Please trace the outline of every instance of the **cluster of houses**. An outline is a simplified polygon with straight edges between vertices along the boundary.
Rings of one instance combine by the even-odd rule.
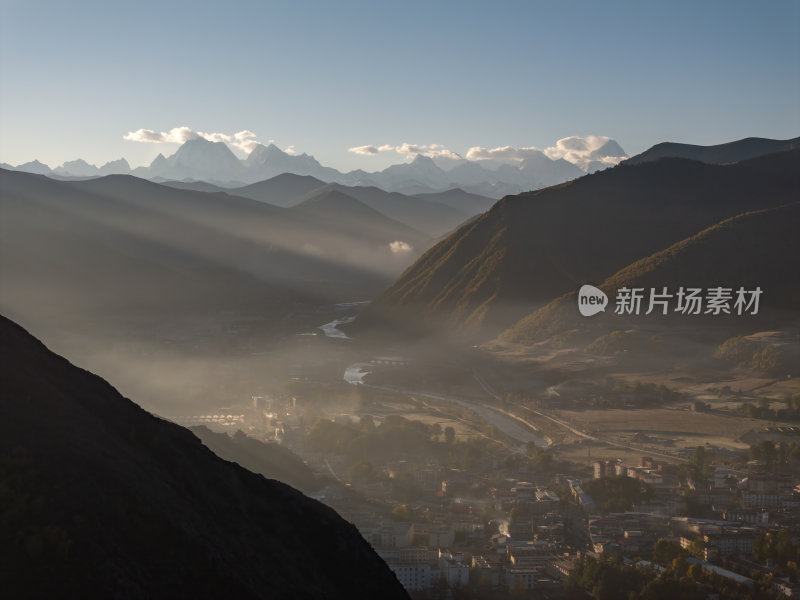
[[[465,472],[449,477],[445,470],[421,466],[415,479],[426,491],[426,499],[411,505],[411,521],[394,522],[387,511],[351,505],[336,507],[365,536],[409,591],[459,587],[468,583],[510,590],[544,589],[557,585],[573,571],[575,561],[581,552],[596,555],[620,552],[630,564],[637,560],[652,569],[658,566],[640,559],[651,557],[656,540],[666,539],[692,550],[703,568],[739,581],[741,576],[719,566],[722,561],[751,560],[756,537],[775,528],[782,517],[795,514],[800,496],[788,478],[777,475],[735,473],[724,467],[713,468],[707,480],[693,482],[693,488],[678,484],[677,468],[642,457],[637,466],[605,461],[594,464],[592,474],[598,477],[618,474],[647,481],[657,492],[649,502],[624,513],[601,514],[598,504],[584,491],[584,479],[558,474],[553,480],[570,498],[562,498],[546,485],[512,479],[484,488],[480,494],[468,496],[473,489]],[[585,546],[565,537],[565,514],[570,510],[564,501],[586,515]],[[707,518],[680,516],[685,510],[683,495],[688,490],[711,515]],[[790,596],[797,590],[786,585],[785,595]],[[485,515],[495,515],[491,523]]]

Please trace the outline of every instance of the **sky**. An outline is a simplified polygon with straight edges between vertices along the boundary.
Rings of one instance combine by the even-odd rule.
[[[124,156],[134,166],[149,163],[158,153],[173,154],[178,143],[146,143],[123,138],[141,129],[167,133],[177,127],[229,136],[246,130],[256,135],[247,138],[314,155],[322,164],[344,170],[377,170],[408,157],[392,149],[365,155],[348,150],[365,146],[427,145],[465,155],[473,147],[548,148],[567,136],[610,136],[632,156],[661,141],[712,144],[753,136],[786,139],[800,135],[800,2],[626,2],[528,1],[286,2],[173,2],[1,1],[0,26],[0,161],[16,165],[36,158],[54,167],[79,157],[98,165]]]

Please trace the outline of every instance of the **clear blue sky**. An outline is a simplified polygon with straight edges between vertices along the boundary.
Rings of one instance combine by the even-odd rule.
[[[172,153],[178,146],[123,141],[126,132],[142,128],[164,131],[183,125],[205,132],[231,133],[247,129],[283,148],[291,145],[336,168],[374,170],[400,160],[399,155],[358,156],[346,149],[367,144],[440,144],[463,155],[470,146],[547,146],[568,135],[606,135],[618,140],[630,155],[665,140],[709,144],[751,136],[786,138],[800,135],[800,2],[464,2],[236,2],[48,2],[3,0],[0,21],[0,161],[16,164],[37,158],[53,166],[79,156],[97,164],[124,156],[135,166],[149,161],[159,152]]]

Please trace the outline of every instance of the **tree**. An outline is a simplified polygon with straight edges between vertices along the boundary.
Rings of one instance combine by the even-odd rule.
[[[697,538],[689,544],[686,549],[689,554],[699,559],[704,560],[705,558],[705,541],[701,538]]]
[[[400,522],[409,522],[413,520],[413,513],[411,509],[407,504],[397,506],[392,509],[392,520]]]
[[[361,416],[359,424],[360,429],[367,431],[372,431],[375,427],[374,416],[367,414]]]
[[[372,464],[367,461],[361,461],[354,464],[349,468],[348,473],[349,480],[354,483],[359,482],[368,482],[373,480],[374,476],[374,469]]]
[[[540,469],[545,471],[549,470],[552,466],[553,462],[553,455],[551,452],[541,451],[534,459],[534,463],[536,467]]]
[[[649,500],[653,494],[652,486],[642,481],[625,476],[614,475],[588,481],[584,487],[586,493],[594,499],[602,508],[603,512],[622,512],[630,509],[635,505]]]
[[[690,465],[694,467],[696,477],[705,477],[708,473],[708,468],[710,461],[710,457],[704,446],[697,446],[690,462]]]
[[[798,569],[798,565],[796,561],[788,561],[786,567],[787,565],[787,570],[789,574],[790,580],[793,582],[797,582]]]
[[[431,433],[435,441],[439,442],[439,437],[441,436],[442,432],[442,428],[440,424],[438,423],[434,423],[431,427]]]
[[[657,541],[654,546],[653,561],[663,566],[667,566],[671,565],[674,559],[687,555],[686,551],[676,543],[662,538]]]
[[[533,440],[526,443],[526,453],[530,458],[534,458],[538,453],[539,449]]]
[[[447,426],[444,430],[445,439],[446,443],[451,444],[455,443],[455,429],[451,426]]]
[[[772,535],[769,532],[756,537],[753,544],[753,554],[756,559],[760,561],[765,561],[771,558],[775,558],[775,552],[774,552]]]
[[[787,529],[782,529],[777,533],[775,545],[777,558],[782,562],[788,561],[796,556],[796,549],[792,542],[791,535]]]

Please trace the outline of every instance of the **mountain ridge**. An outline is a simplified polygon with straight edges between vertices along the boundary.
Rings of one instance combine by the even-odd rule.
[[[638,164],[664,158],[683,158],[711,164],[723,164],[737,162],[766,155],[795,149],[800,147],[800,137],[784,140],[777,140],[765,138],[750,137],[726,143],[707,146],[669,142],[658,143],[642,153],[627,159],[623,163],[629,165]]]
[[[576,307],[577,294],[574,290],[552,301],[519,321],[500,335],[501,340],[512,343],[529,344],[575,329],[594,336],[614,329],[623,330],[639,326],[652,327],[656,324],[672,327],[697,328],[701,322],[706,328],[717,326],[733,330],[737,327],[746,329],[774,326],[776,319],[797,317],[796,307],[800,305],[800,288],[789,274],[800,271],[800,239],[793,232],[800,219],[800,201],[784,205],[735,215],[622,268],[597,285],[613,301],[615,291],[623,287],[662,290],[665,286],[673,295],[679,287],[704,289],[712,285],[748,290],[762,289],[764,297],[759,299],[759,315],[719,315],[711,317],[678,315],[674,311],[665,316],[656,311],[653,315],[617,316],[612,305],[603,313],[587,319],[579,315]]]
[[[133,169],[117,160],[97,168],[80,159],[67,162],[54,170],[45,165],[30,163],[14,168],[20,170],[24,167],[45,174],[86,177],[106,174],[111,172],[128,173],[141,177],[175,180],[195,179],[215,184],[240,187],[286,173],[315,177],[325,182],[351,186],[376,186],[388,192],[398,191],[409,195],[445,191],[452,188],[463,188],[469,192],[496,198],[511,192],[517,193],[564,181],[582,175],[585,171],[563,159],[551,159],[539,151],[534,160],[533,154],[516,165],[504,164],[498,169],[487,168],[479,161],[463,161],[448,170],[441,168],[432,158],[418,153],[412,161],[389,166],[381,171],[369,173],[359,169],[345,173],[322,165],[314,157],[307,154],[293,154],[282,150],[273,144],[257,144],[245,159],[239,160],[226,144],[197,137],[184,142],[169,158],[159,154],[149,165]]]
[[[0,461],[7,519],[0,533],[6,554],[0,572],[0,584],[11,596],[134,597],[220,597],[263,598],[277,596],[303,598],[408,597],[392,573],[355,529],[329,508],[276,481],[271,481],[215,456],[188,430],[153,416],[119,394],[109,383],[54,354],[19,326],[0,315],[0,422]]]
[[[444,328],[467,333],[498,333],[538,307],[586,282],[602,280],[624,266],[738,213],[772,207],[792,200],[800,183],[800,149],[723,166],[676,158],[616,167],[536,192],[503,198],[488,211],[430,249],[366,309],[350,328],[358,332],[387,326],[392,330],[413,329],[412,323],[429,333]]]

